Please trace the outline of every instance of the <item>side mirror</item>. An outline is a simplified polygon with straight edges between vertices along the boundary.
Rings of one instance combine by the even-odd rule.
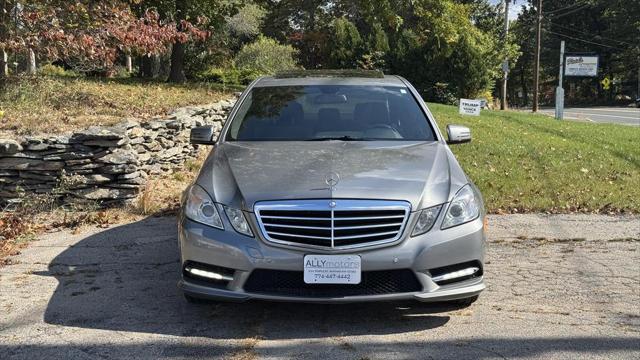
[[[196,127],[191,130],[190,135],[190,141],[192,144],[213,145],[216,143],[213,139],[215,135],[215,132],[213,126],[204,126],[200,127]]]
[[[448,139],[447,144],[458,144],[470,142],[472,138],[470,129],[467,127],[459,125],[447,125],[446,132],[447,130]]]

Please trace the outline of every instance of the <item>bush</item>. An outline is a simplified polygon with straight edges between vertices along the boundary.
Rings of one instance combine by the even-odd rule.
[[[78,77],[79,74],[72,70],[67,70],[62,67],[52,64],[45,64],[38,69],[39,73],[44,76],[68,77]]]
[[[431,88],[427,89],[426,94],[424,94],[427,101],[445,104],[453,105],[458,103],[458,98],[454,92],[452,91],[451,87],[448,83],[444,83],[436,82]]]
[[[298,67],[295,58],[297,52],[292,46],[279,44],[276,40],[261,36],[254,42],[243,46],[235,58],[235,64],[238,69],[255,72],[264,75],[270,75],[280,71],[292,70]]]
[[[201,81],[233,85],[247,85],[261,75],[259,72],[249,69],[239,69],[231,68],[227,69],[221,68],[211,68],[202,72],[197,75],[197,79]]]

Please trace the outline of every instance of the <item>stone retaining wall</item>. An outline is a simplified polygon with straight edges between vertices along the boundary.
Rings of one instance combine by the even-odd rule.
[[[235,98],[204,106],[191,106],[178,109],[164,118],[143,122],[133,119],[127,119],[117,125],[106,127],[95,126],[71,134],[51,136],[34,136],[17,139],[0,139],[0,204],[5,205],[20,202],[35,194],[50,194],[57,200],[65,203],[91,201],[104,205],[125,201],[135,198],[144,186],[149,175],[165,173],[182,166],[186,160],[197,155],[197,147],[189,143],[190,129],[196,126],[213,125],[220,131],[228,112],[235,102]]]

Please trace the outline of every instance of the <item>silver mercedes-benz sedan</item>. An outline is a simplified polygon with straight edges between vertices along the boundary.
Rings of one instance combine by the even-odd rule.
[[[348,73],[297,72],[258,79],[244,90],[216,141],[213,127],[193,128],[191,138],[192,143],[214,145],[196,180],[184,193],[179,223],[182,278],[179,285],[188,300],[220,300],[243,301],[251,299],[330,303],[365,301],[400,300],[473,302],[485,287],[483,280],[483,261],[485,245],[485,211],[480,193],[458,164],[448,145],[471,141],[469,128],[453,125],[447,127],[448,141],[439,131],[434,118],[416,90],[405,79],[376,72]]]

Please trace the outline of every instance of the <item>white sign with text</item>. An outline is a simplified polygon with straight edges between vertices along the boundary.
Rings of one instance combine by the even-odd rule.
[[[479,116],[480,114],[481,109],[482,105],[480,100],[462,99],[460,99],[459,112],[462,115],[468,115]]]
[[[593,77],[597,76],[598,66],[598,56],[566,56],[565,61],[565,76],[574,76]]]

